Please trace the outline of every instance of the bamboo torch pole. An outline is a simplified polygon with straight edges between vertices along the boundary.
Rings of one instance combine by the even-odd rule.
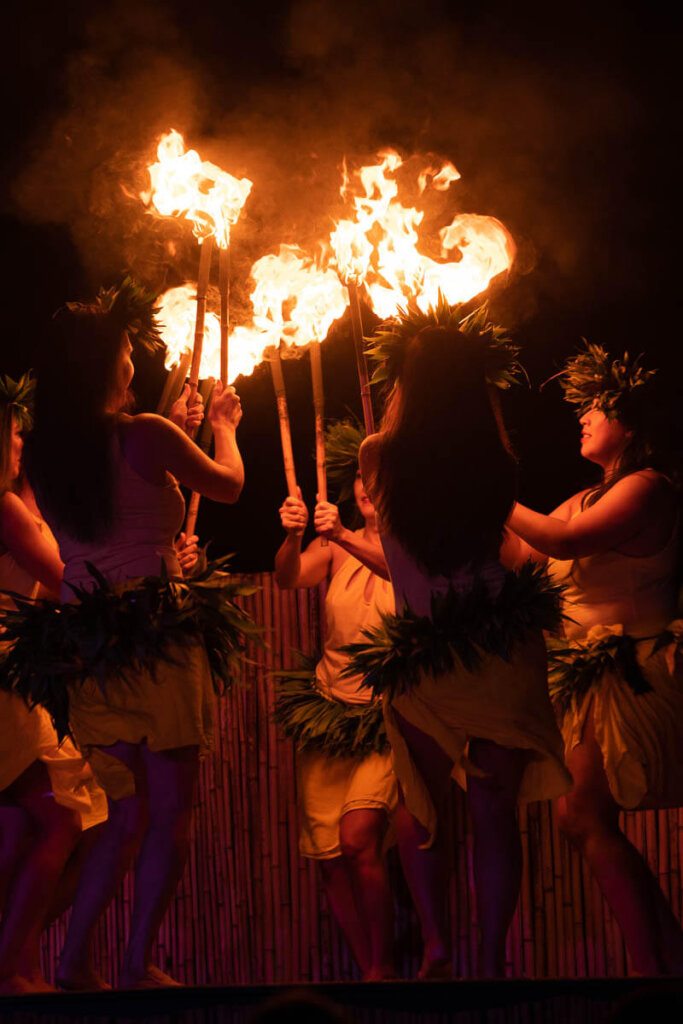
[[[197,440],[199,446],[207,455],[211,446],[212,434],[211,424],[206,415],[212,397],[214,386],[213,381],[201,381],[199,388],[204,403],[205,417],[202,423]],[[189,500],[185,528],[186,537],[190,537],[195,531],[200,499],[200,494],[193,490]]]
[[[219,281],[220,303],[220,378],[225,387],[228,382],[228,346],[229,324],[229,247],[219,249]]]
[[[269,359],[270,367],[277,405],[284,467],[289,497],[297,497],[298,493],[291,436],[291,432],[281,358],[279,352],[275,349]]]
[[[321,348],[321,342],[317,340],[311,343],[310,350],[311,371],[315,420],[315,442],[318,501],[327,502],[327,485],[324,428],[324,395],[322,371]],[[329,541],[324,536],[321,540],[322,547],[326,547]]]
[[[208,286],[213,246],[213,236],[206,236],[203,241],[200,248],[200,258],[197,289],[197,306],[194,341],[190,373],[190,394],[188,400],[188,406],[193,404],[196,394],[198,385],[203,343],[206,305],[206,295]]]
[[[172,405],[180,395],[190,365],[191,353],[188,351],[182,354],[178,363],[168,372],[164,386],[157,407],[157,414],[166,416]]]
[[[365,430],[367,437],[375,431],[374,415],[372,406],[371,393],[367,363],[363,346],[363,331],[360,301],[357,284],[349,279],[347,286],[349,297],[352,328],[359,380]]]

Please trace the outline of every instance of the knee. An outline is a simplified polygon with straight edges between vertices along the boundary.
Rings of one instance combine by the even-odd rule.
[[[340,847],[342,857],[348,861],[357,862],[366,862],[377,861],[381,859],[381,852],[382,836],[378,829],[345,824],[343,820],[340,829]]]
[[[575,792],[559,800],[557,806],[557,814],[558,826],[562,833],[575,845],[579,847],[583,846],[590,837],[610,825],[610,815],[606,812],[602,813],[592,800],[583,794]]]
[[[136,796],[117,801],[109,800],[109,820],[106,827],[114,830],[118,836],[122,847],[131,854],[136,854],[149,823],[148,809],[145,802]]]

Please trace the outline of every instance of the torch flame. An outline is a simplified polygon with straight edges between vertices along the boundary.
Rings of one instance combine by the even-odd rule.
[[[354,176],[359,180],[355,190],[344,162],[341,196],[352,201],[355,217],[338,222],[330,238],[340,279],[345,282],[365,283],[368,296],[377,315],[384,318],[392,315],[412,297],[423,310],[436,302],[441,291],[450,304],[465,302],[485,289],[496,275],[511,266],[516,250],[511,235],[497,218],[461,213],[440,232],[442,263],[419,252],[419,229],[424,213],[401,202],[396,172],[404,162],[394,150],[379,154],[380,164],[363,167]],[[451,162],[445,162],[440,167],[428,166],[419,173],[417,184],[420,195],[429,189],[444,191],[461,176]]]
[[[348,296],[334,270],[320,268],[314,260],[295,246],[281,245],[278,254],[265,255],[255,263],[250,272],[256,286],[251,296],[254,313],[252,324],[234,328],[230,335],[228,350],[229,356],[228,379],[231,383],[240,375],[248,376],[265,359],[267,349],[282,343],[289,349],[301,349],[314,341],[324,341],[334,320],[342,316],[348,302]],[[196,286],[187,283],[164,292],[159,301],[161,333],[167,349],[165,363],[168,369],[177,364],[183,354],[192,350],[196,315]],[[220,376],[220,322],[215,313],[207,310],[201,363],[199,375],[201,379]]]
[[[157,150],[158,161],[148,167],[151,181],[151,190],[140,197],[162,216],[182,216],[192,222],[194,234],[200,240],[213,234],[219,247],[228,248],[230,228],[238,219],[253,184],[248,178],[237,179],[211,162],[203,161],[195,150],[186,150],[182,135],[174,129],[160,138]]]

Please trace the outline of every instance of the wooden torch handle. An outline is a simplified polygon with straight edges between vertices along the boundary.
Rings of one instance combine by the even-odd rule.
[[[191,389],[188,404],[191,405],[194,401],[199,380],[203,344],[206,304],[206,295],[208,286],[214,240],[212,236],[208,236],[203,239],[200,249],[200,258],[197,288],[197,304],[194,341],[189,381]]]
[[[219,282],[220,304],[220,378],[225,387],[228,382],[228,346],[229,324],[229,248],[220,248],[219,253]]]
[[[284,380],[280,355],[276,350],[269,360],[277,405],[284,467],[289,497],[298,497],[298,492],[291,436],[291,432]]]

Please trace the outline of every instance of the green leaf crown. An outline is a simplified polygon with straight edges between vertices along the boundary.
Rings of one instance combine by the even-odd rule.
[[[73,312],[102,312],[109,316],[129,335],[131,343],[140,345],[151,353],[164,345],[157,318],[159,311],[157,304],[158,294],[147,290],[136,282],[130,275],[126,275],[119,284],[106,289],[102,288],[93,302],[89,303],[72,302],[66,303],[66,308]]]
[[[20,429],[27,429],[32,426],[35,389],[36,382],[30,371],[21,376],[17,381],[6,375],[0,375],[0,402],[9,405]]]
[[[459,331],[466,334],[479,336],[483,346],[487,347],[486,376],[487,382],[501,389],[507,389],[512,385],[520,382],[526,375],[518,359],[520,348],[512,343],[505,329],[492,323],[489,319],[487,302],[472,310],[469,303],[450,305],[441,291],[436,304],[425,311],[420,308],[415,300],[410,300],[405,308],[399,308],[397,314],[380,324],[374,336],[365,340],[370,344],[365,353],[377,366],[372,377],[372,383],[387,382],[393,383],[400,374],[408,343],[415,335],[425,328],[437,326]]]
[[[325,447],[328,482],[337,495],[337,500],[341,502],[354,498],[354,483],[358,469],[358,457],[359,449],[365,437],[365,431],[358,421],[346,419],[339,421],[334,421],[327,426],[325,434]]]
[[[588,343],[584,338],[585,349],[569,359],[564,370],[558,376],[565,400],[576,406],[578,415],[584,415],[590,408],[597,406],[610,420],[621,415],[633,413],[635,405],[646,399],[649,390],[647,386],[658,371],[644,369],[641,364],[642,354],[633,359],[626,351],[621,359],[612,359],[601,345]]]

